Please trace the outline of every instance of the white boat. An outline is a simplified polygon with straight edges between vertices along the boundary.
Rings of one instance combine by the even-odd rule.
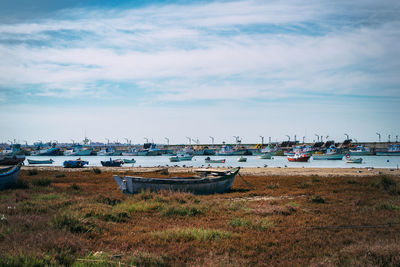
[[[355,156],[368,155],[372,155],[374,154],[370,149],[369,147],[365,147],[361,145],[358,145],[358,146],[349,150],[350,155]]]
[[[260,159],[271,159],[272,158],[272,154],[270,153],[265,153],[257,157]]]
[[[362,158],[350,158],[346,160],[346,163],[362,163]]]
[[[187,161],[191,161],[192,159],[194,157],[188,154],[177,154],[179,155],[175,156],[169,158],[170,162],[174,162]]]
[[[376,152],[376,155],[379,156],[400,156],[400,145],[394,144],[396,145],[393,145],[389,146],[387,151],[382,151]]]

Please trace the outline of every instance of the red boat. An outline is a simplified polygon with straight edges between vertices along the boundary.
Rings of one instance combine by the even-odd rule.
[[[297,153],[294,155],[288,155],[287,157],[288,161],[293,162],[307,162],[310,158],[311,156],[309,154],[301,153],[302,154]]]

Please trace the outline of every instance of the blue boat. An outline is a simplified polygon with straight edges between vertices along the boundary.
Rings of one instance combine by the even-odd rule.
[[[101,161],[102,166],[107,167],[121,167],[122,164],[124,164],[124,161],[120,159],[114,160],[113,161],[110,157],[110,160],[106,161]]]
[[[52,159],[46,160],[39,160],[27,159],[28,163],[31,164],[52,164],[54,161]]]
[[[83,165],[88,165],[89,163],[88,161],[80,160],[82,159],[78,159],[76,160],[67,160],[63,162],[64,169],[65,168],[81,168],[85,166]]]
[[[20,172],[21,166],[22,165],[16,165],[16,166],[0,169],[0,190],[8,188],[14,184],[16,184]]]

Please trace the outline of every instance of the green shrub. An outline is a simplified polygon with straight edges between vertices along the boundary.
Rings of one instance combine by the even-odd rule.
[[[180,216],[195,216],[201,214],[203,214],[203,212],[200,208],[196,207],[184,206],[171,206],[162,210],[161,214],[164,216],[168,216],[168,217],[177,215]]]
[[[70,189],[77,191],[81,190],[81,187],[79,186],[75,183],[74,183],[70,185],[69,188]]]
[[[267,188],[270,189],[275,189],[279,188],[279,184],[270,184],[272,185],[268,185]]]
[[[54,216],[52,220],[52,222],[53,226],[57,229],[66,229],[73,233],[84,233],[92,231],[93,227],[93,226],[88,220],[81,217],[74,213],[70,212],[65,212],[65,213],[58,215]]]
[[[356,180],[352,179],[350,180],[348,180],[347,183],[350,184],[357,184],[358,182]]]
[[[106,204],[109,205],[114,206],[122,202],[120,199],[116,199],[102,196],[100,196],[97,198],[97,202],[100,203]]]
[[[230,232],[221,230],[212,229],[194,228],[186,228],[182,229],[178,228],[179,229],[171,229],[157,232],[153,232],[153,236],[157,238],[169,241],[173,240],[180,241],[191,241],[195,240],[200,241],[215,241],[223,239],[229,239],[234,235]]]
[[[50,186],[52,182],[52,180],[48,178],[37,178],[32,180],[32,184],[36,186],[41,186],[43,187]]]
[[[310,200],[314,203],[325,203],[325,200],[320,196],[318,195],[314,197]]]
[[[397,193],[397,183],[394,179],[389,176],[385,175],[382,175],[381,178],[380,183],[384,190],[385,190],[392,194]]]
[[[101,169],[97,168],[93,168],[93,172],[96,174],[101,174],[102,173]]]
[[[28,174],[29,176],[33,176],[38,174],[38,171],[35,169],[30,169],[29,171],[28,169]]]
[[[387,210],[391,211],[396,210],[400,210],[400,207],[397,205],[389,203],[380,203],[382,204],[375,205],[375,207],[374,208],[378,210]]]

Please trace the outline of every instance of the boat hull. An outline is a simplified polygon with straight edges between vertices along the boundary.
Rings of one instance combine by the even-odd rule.
[[[355,158],[351,158],[347,160],[346,159],[346,163],[355,163],[359,164],[362,163],[362,158],[358,158],[354,159]]]
[[[376,155],[379,156],[400,156],[400,151],[398,152],[376,152]]]
[[[16,184],[20,172],[21,166],[19,165],[15,166],[2,169],[0,169],[0,190],[6,189],[12,186],[12,185]]]
[[[312,156],[313,160],[342,160],[344,155],[342,154],[315,154]]]
[[[23,164],[24,160],[25,160],[25,156],[17,155],[13,156],[8,156],[0,157],[0,165],[12,165]]]
[[[221,160],[205,160],[205,163],[225,163],[225,159]]]
[[[287,157],[288,161],[293,162],[308,162],[310,158],[310,156],[297,157],[293,156],[289,156]]]
[[[63,164],[64,168],[82,168],[85,166],[83,165],[88,165],[89,162],[88,161],[76,160],[66,160],[68,161],[64,161]]]
[[[31,164],[51,164],[55,161],[51,160],[37,160],[27,159],[28,163]]]
[[[114,175],[114,179],[120,188],[124,193],[131,194],[139,193],[146,190],[153,191],[159,191],[163,190],[185,192],[197,194],[206,194],[223,193],[230,190],[239,171],[239,168],[230,171],[228,175],[221,175],[214,178],[206,177],[200,177],[174,178],[167,179],[151,178],[135,177],[129,176],[121,177],[117,175]]]

